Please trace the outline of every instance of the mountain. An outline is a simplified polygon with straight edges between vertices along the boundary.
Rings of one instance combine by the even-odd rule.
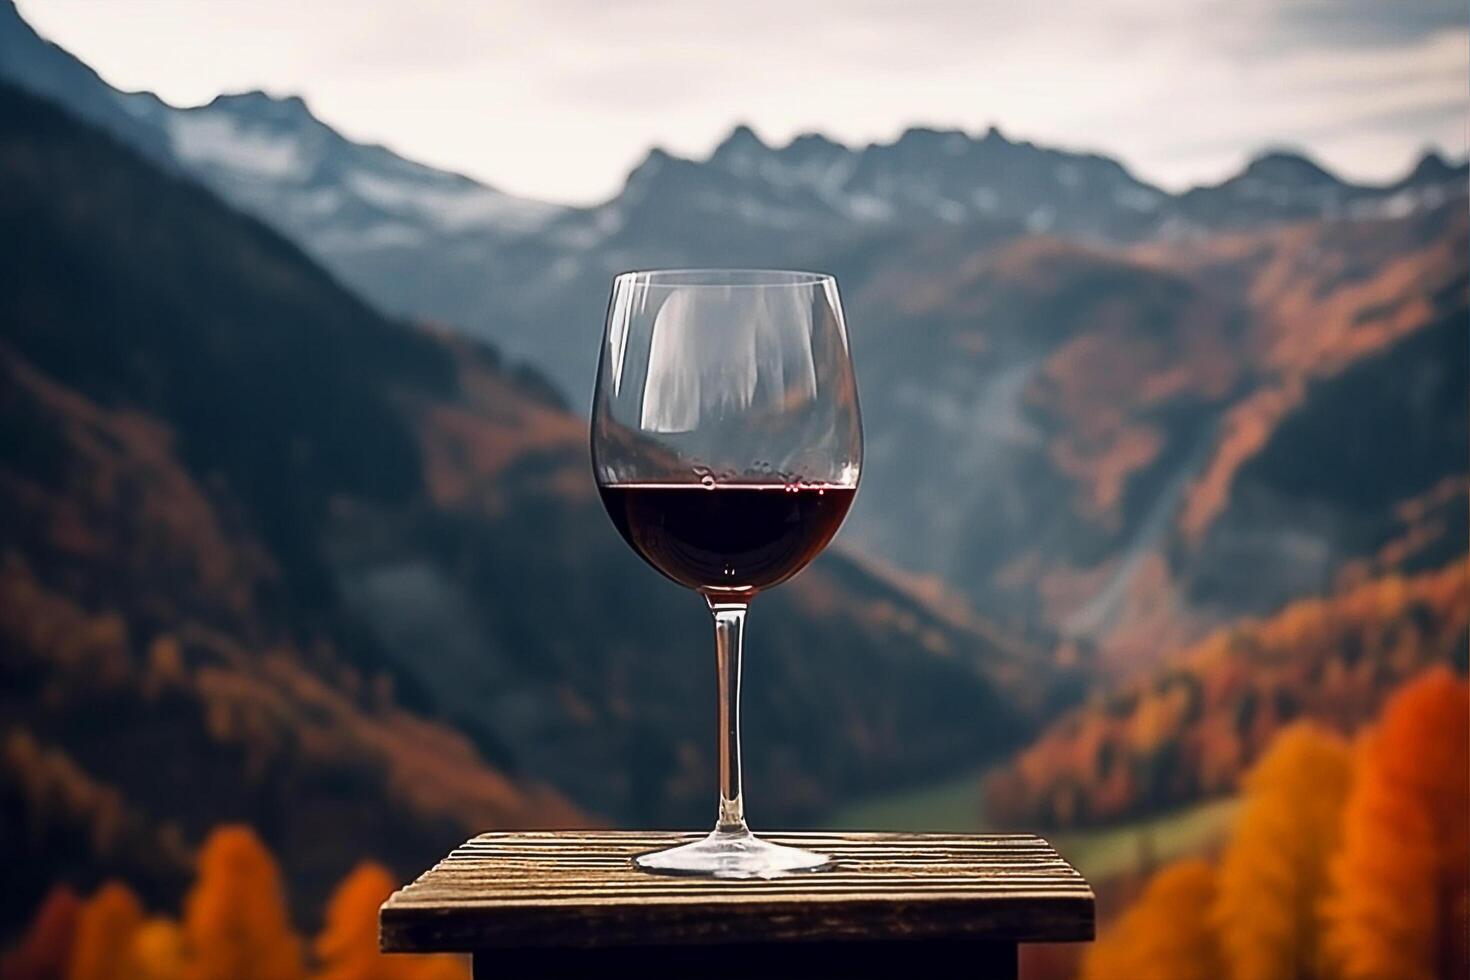
[[[1448,184],[1461,174],[1463,167],[1452,166],[1444,157],[1434,150],[1427,150],[1412,170],[1392,189],[1399,191],[1438,187]]]
[[[1301,220],[1342,213],[1349,199],[1360,196],[1364,190],[1346,183],[1303,155],[1287,151],[1270,151],[1253,159],[1242,172],[1216,185],[1197,187],[1185,192],[1177,202],[1176,221],[1195,228],[1251,228],[1272,220]]]
[[[585,426],[538,377],[468,339],[387,319],[355,298],[284,238],[44,101],[0,86],[0,216],[13,231],[0,245],[1,505],[11,517],[0,531],[0,642],[4,648],[0,809],[7,866],[26,869],[14,901],[28,907],[43,872],[154,869],[155,888],[165,889],[209,825],[243,819],[264,832],[313,908],[350,861],[368,852],[411,871],[472,828],[610,820],[698,826],[708,822],[714,783],[711,632],[703,604],[641,565],[613,531],[590,484]],[[1080,675],[1037,669],[1039,657],[978,617],[912,591],[898,579],[834,553],[754,606],[747,671],[748,781],[753,815],[764,824],[801,820],[847,798],[969,767],[1014,745],[1080,689]]]
[[[848,293],[864,400],[871,431],[864,486],[849,539],[860,548],[960,585],[985,612],[1035,623],[1106,649],[1117,666],[1143,662],[1238,616],[1264,614],[1299,595],[1330,590],[1339,575],[1406,534],[1402,515],[1463,481],[1470,467],[1464,356],[1466,223],[1462,199],[1405,217],[1315,222],[1186,242],[1102,248],[1041,235],[977,246],[952,237],[918,240],[871,268]],[[1395,557],[1412,571],[1464,552],[1464,519],[1441,501],[1446,518]]]
[[[487,268],[503,262],[515,278],[501,283],[493,270],[478,277],[477,301],[459,300],[461,283],[441,278],[439,295],[414,299],[424,313],[478,332],[488,303],[502,318],[490,335],[540,366],[566,391],[583,393],[593,370],[608,278],[619,270],[650,267],[753,266],[817,267],[838,273],[847,289],[866,284],[880,266],[918,241],[943,244],[950,254],[929,257],[938,265],[959,262],[992,243],[1043,235],[1104,252],[1144,242],[1206,240],[1223,231],[1265,231],[1297,221],[1402,217],[1463,197],[1468,172],[1463,164],[1437,175],[1432,164],[1415,169],[1422,177],[1384,188],[1345,184],[1302,157],[1270,152],[1251,163],[1239,178],[1173,196],[1136,178],[1117,162],[1097,155],[1062,151],[1009,140],[993,127],[979,138],[959,131],[909,129],[893,142],[851,149],[814,134],[772,148],[745,127],[738,128],[705,160],[682,159],[655,148],[630,175],[622,191],[602,206],[565,211],[542,230],[498,252]],[[363,290],[383,302],[404,304],[390,278]],[[902,319],[887,325],[892,332],[910,332],[920,325]],[[868,312],[850,303],[854,323]],[[426,258],[404,258],[410,268]]]
[[[592,208],[543,208],[339,137],[296,100],[249,94],[176,110],[145,94],[119,94],[36,35],[9,9],[0,38],[52,70],[19,80],[109,124],[97,106],[130,105],[129,121],[150,120],[174,166],[276,226],[380,308],[445,323],[529,360],[578,405],[590,391],[609,275],[623,268],[668,265],[783,265],[826,267],[842,280],[864,401],[869,450],[863,490],[843,540],[910,576],[931,576],[1042,644],[1058,632],[1121,663],[1161,646],[1155,631],[1181,643],[1237,616],[1264,613],[1303,592],[1330,588],[1338,572],[1401,532],[1392,511],[1466,470],[1456,438],[1466,414],[1450,359],[1463,302],[1465,167],[1428,152],[1405,179],[1382,187],[1352,185],[1291,150],[1268,150],[1221,184],[1169,195],[1105,157],[1041,147],[1001,135],[912,128],[890,143],[852,148],[813,133],[774,147],[740,126],[703,161],[652,150],[613,200]],[[1422,434],[1396,458],[1416,461],[1393,487],[1356,477],[1355,467],[1374,465],[1355,445],[1398,429]],[[1341,475],[1342,482],[1296,499],[1269,474],[1292,457]],[[1360,384],[1380,411],[1343,428],[1315,407]],[[1395,399],[1397,371],[1427,380],[1422,394]],[[1382,487],[1379,496],[1349,493],[1348,484]]]
[[[94,70],[62,48],[39,37],[20,15],[12,0],[0,0],[0,78],[66,105],[70,110],[134,147],[157,165],[173,170],[175,163],[164,135],[154,121],[140,117],[137,108],[145,108],[144,116],[163,111],[163,104],[149,93],[131,99],[105,83]],[[148,103],[157,103],[157,109],[148,109]]]
[[[233,204],[267,221],[354,283],[371,284],[396,255],[433,251],[446,266],[462,265],[461,274],[470,275],[499,243],[536,230],[565,209],[504,194],[466,177],[414,163],[381,146],[353,143],[316,118],[299,97],[275,98],[258,91],[221,96],[204,106],[176,109],[149,92],[124,93],[112,88],[84,63],[36,35],[9,0],[0,0],[0,78],[60,103],[172,171],[190,174]],[[390,300],[384,308],[400,312],[423,312]],[[418,274],[432,279],[432,269]]]
[[[1448,664],[1462,674],[1467,668],[1466,630],[1470,625],[1470,578],[1461,559],[1444,568],[1407,577],[1395,575],[1360,582],[1328,597],[1297,601],[1268,619],[1242,622],[1174,655],[1156,670],[1104,694],[1054,722],[1038,740],[986,779],[986,813],[1007,825],[1061,827],[1129,819],[1237,791],[1240,779],[1283,726],[1304,718],[1350,735],[1375,717],[1384,700],[1396,687],[1432,665]]]
[[[1302,156],[1275,150],[1256,159],[1237,178],[1174,195],[1139,179],[1114,159],[1007,139],[995,126],[978,136],[957,130],[911,128],[892,142],[850,148],[813,132],[779,147],[767,145],[747,126],[739,126],[704,160],[684,159],[653,148],[614,198],[596,207],[564,208],[510,197],[463,177],[413,163],[381,147],[354,144],[314,117],[299,98],[276,99],[258,92],[221,97],[207,106],[177,110],[148,93],[117,93],[80,62],[36,35],[7,0],[0,0],[0,75],[63,104],[130,143],[201,180],[232,203],[274,225],[381,310],[452,325],[533,362],[580,405],[587,397],[609,277],[630,267],[738,265],[832,267],[836,255],[884,251],[888,242],[960,228],[970,240],[1044,233],[1095,243],[1200,237],[1223,228],[1252,228],[1312,218],[1400,213],[1462,193],[1468,170],[1429,156],[1401,186],[1365,187],[1342,182]]]
[[[339,137],[297,101],[247,93],[188,110],[112,89],[0,7],[1,70],[73,107],[175,173],[198,181],[273,225],[379,308],[449,324],[458,334],[418,331],[414,354],[384,355],[408,369],[430,348],[449,358],[457,396],[438,394],[388,446],[397,460],[419,453],[423,482],[392,507],[343,507],[331,489],[310,510],[277,515],[264,487],[252,491],[282,553],[314,543],[293,592],[333,597],[333,614],[363,629],[403,688],[450,712],[498,766],[531,765],[583,806],[608,815],[694,813],[703,805],[688,779],[665,774],[659,799],[620,783],[572,697],[557,711],[526,710],[554,669],[517,655],[549,600],[479,606],[479,595],[557,595],[584,615],[628,630],[626,649],[610,642],[573,690],[595,704],[612,676],[660,689],[676,671],[666,662],[649,678],[624,663],[654,635],[705,629],[696,609],[670,606],[635,629],[603,615],[602,570],[624,561],[631,589],[660,588],[624,555],[592,503],[567,492],[581,463],[580,428],[547,391],[555,386],[580,405],[590,387],[610,273],[634,266],[758,264],[824,267],[840,275],[863,395],[867,450],[863,490],[839,546],[864,558],[826,563],[759,612],[792,650],[785,619],[824,608],[823,577],[854,598],[845,618],[862,617],[861,597],[915,612],[881,620],[908,638],[949,637],[931,648],[977,649],[987,691],[1028,661],[989,622],[1073,661],[1131,674],[1239,617],[1267,615],[1305,594],[1330,592],[1362,575],[1415,574],[1464,554],[1467,397],[1463,370],[1466,167],[1429,152],[1404,179],[1382,187],[1354,186],[1290,150],[1269,150],[1221,184],[1171,195],[1134,178],[1117,161],[981,134],[914,128],[890,143],[850,148],[813,133],[774,147],[740,126],[705,160],[652,150],[614,199],[592,208],[543,208]],[[820,792],[784,763],[791,812],[887,770],[845,771],[813,748],[803,763],[823,771]],[[571,616],[553,668],[576,673],[584,662]],[[510,369],[463,336],[487,337],[537,369]],[[390,435],[402,410],[373,405],[358,427]],[[481,393],[514,390],[542,407],[508,413]],[[426,664],[411,648],[429,633],[439,657],[478,681]],[[1026,692],[1025,707],[1062,700],[1073,677]],[[341,460],[387,484],[412,465],[383,472],[341,448]],[[789,708],[776,730],[793,741],[801,719]],[[341,351],[376,342],[336,333]],[[323,423],[306,397],[289,410]],[[657,724],[695,724],[694,708]],[[478,710],[491,693],[506,710]]]
[[[465,835],[487,825],[557,825],[589,819],[542,780],[491,765],[469,739],[412,699],[331,608],[329,572],[313,561],[309,536],[338,498],[400,503],[415,491],[412,432],[390,411],[389,378],[447,391],[454,362],[347,296],[293,247],[45,104],[3,86],[0,96],[0,211],[5,220],[0,328],[0,504],[8,515],[0,539],[0,834],[10,889],[0,914],[12,924],[42,887],[61,876],[86,885],[107,874],[125,874],[158,898],[187,880],[194,844],[220,820],[244,820],[270,836],[315,909],[340,874],[368,852],[410,872]],[[341,456],[344,438],[365,434],[355,460]],[[360,344],[350,360],[340,355],[351,336]]]
[[[1405,177],[1384,187],[1348,184],[1303,155],[1289,151],[1269,151],[1253,159],[1243,172],[1216,185],[1192,188],[1173,201],[1172,212],[1159,230],[1166,237],[1198,237],[1202,231],[1257,229],[1275,223],[1321,219],[1401,216],[1420,210],[1431,209],[1464,192],[1468,173],[1465,162],[1451,166],[1436,151],[1428,150]]]
[[[1130,175],[1118,162],[1093,154],[1077,154],[1009,140],[993,127],[978,139],[960,130],[909,129],[893,142],[852,149],[814,133],[797,137],[783,147],[768,146],[747,126],[738,126],[704,161],[682,160],[656,148],[632,174],[621,196],[592,214],[592,223],[615,236],[623,227],[647,225],[653,214],[681,214],[686,222],[719,220],[769,232],[826,227],[829,235],[882,227],[989,223],[1035,231],[1055,230],[1103,238],[1141,233],[1149,213],[1166,204],[1168,195]]]
[[[315,117],[299,97],[277,99],[256,91],[219,97],[207,105],[155,114],[180,164],[229,201],[274,225],[315,254],[329,255],[389,246],[449,248],[470,234],[511,235],[538,230],[562,209],[512,197],[460,176],[413,163],[380,146],[351,143]],[[140,95],[129,97],[129,102],[148,98]]]

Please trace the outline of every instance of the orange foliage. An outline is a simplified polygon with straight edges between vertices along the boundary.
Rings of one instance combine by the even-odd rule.
[[[125,853],[145,856],[160,867],[186,866],[187,854],[166,828],[152,828],[145,815],[130,805],[116,788],[98,782],[62,750],[42,744],[25,728],[15,728],[0,741],[0,777],[5,777],[26,801],[33,820],[53,826],[74,828],[84,833],[90,845],[101,855]]]
[[[1330,924],[1326,941],[1347,978],[1397,978],[1405,980],[1466,977],[1470,912],[1470,693],[1465,682],[1441,668],[1404,687],[1387,705],[1381,723],[1362,746],[1358,778],[1345,809],[1342,852],[1332,868],[1336,892],[1326,906]]]
[[[1245,799],[1220,865],[1215,920],[1231,976],[1238,980],[1266,980],[1327,975],[1320,947],[1320,904],[1327,889],[1328,861],[1337,848],[1342,811],[1351,780],[1351,754],[1341,738],[1310,723],[1298,723],[1282,731],[1245,780]]]
[[[63,980],[74,942],[81,902],[76,893],[66,886],[55,886],[47,894],[19,945],[0,961],[0,976],[8,980]]]
[[[1424,244],[1415,240],[1415,231],[1409,222],[1386,222],[1365,227],[1344,227],[1343,223],[1304,224],[1264,236],[1266,263],[1251,286],[1249,302],[1260,314],[1254,337],[1263,365],[1284,372],[1297,371],[1319,375],[1331,373],[1415,330],[1436,313],[1429,298],[1445,286],[1463,281],[1463,232],[1433,238]],[[1352,265],[1376,265],[1375,276],[1344,274]],[[1299,328],[1305,322],[1314,325],[1310,331]]]
[[[1193,858],[1170,865],[1155,875],[1137,903],[1086,952],[1082,976],[1089,980],[1216,980],[1222,975],[1222,960],[1210,916],[1217,894],[1216,873],[1208,863]]]
[[[176,623],[167,634],[150,634],[147,648],[134,651],[123,622],[114,614],[94,614],[71,596],[45,582],[17,554],[0,555],[0,643],[7,651],[5,667],[44,679],[47,698],[28,707],[37,717],[89,717],[96,697],[117,695],[151,725],[169,723],[169,738],[198,749],[195,765],[239,766],[237,752],[245,756],[244,784],[269,770],[289,774],[300,795],[279,817],[289,823],[334,804],[334,792],[320,788],[320,773],[350,769],[373,774],[372,805],[402,815],[407,847],[421,848],[429,835],[424,829],[447,821],[466,832],[485,826],[563,826],[584,824],[587,818],[550,787],[513,779],[487,764],[472,741],[460,731],[402,708],[388,689],[372,702],[312,663],[319,660],[349,670],[328,647],[305,650],[283,644],[264,652],[248,647],[234,635],[189,619]],[[202,818],[212,811],[208,801],[128,797],[57,747],[36,740],[22,716],[0,733],[0,778],[18,789],[28,814],[39,824],[80,831],[100,861],[126,856],[135,864],[186,874],[191,858],[176,824],[151,822],[149,810]],[[317,835],[312,846],[332,851],[344,867],[366,846],[388,850],[398,841],[388,831],[369,842]],[[164,694],[185,703],[161,714],[154,705]]]
[[[0,980],[304,980],[308,976],[300,941],[289,926],[278,870],[269,852],[247,827],[217,828],[201,851],[196,885],[186,898],[183,924],[164,916],[145,920],[141,904],[125,885],[110,882],[83,904],[69,888],[58,887],[49,892],[20,943],[0,961]],[[316,971],[311,980],[470,980],[467,965],[460,957],[384,955],[378,951],[377,911],[396,886],[392,875],[379,864],[364,861],[339,884],[326,909],[323,929],[313,944]]]
[[[1016,824],[1057,826],[1119,819],[1234,791],[1239,777],[1282,727],[1302,717],[1348,732],[1372,718],[1386,692],[1431,664],[1450,662],[1463,651],[1470,614],[1470,586],[1464,561],[1410,578],[1391,576],[1361,584],[1335,596],[1296,602],[1272,617],[1215,634],[1183,652],[1156,672],[1061,718],[1008,765],[989,776],[986,787],[987,813],[996,820]]]
[[[1240,359],[1229,339],[1230,321],[1224,308],[1202,292],[1192,291],[1173,313],[1190,327],[1176,332],[1162,331],[1139,317],[1139,297],[1104,297],[1089,313],[1090,329],[1073,337],[1051,354],[1028,397],[1039,411],[1055,416],[1057,434],[1048,446],[1053,464],[1079,486],[1081,512],[1103,526],[1118,527],[1123,497],[1129,478],[1155,461],[1165,446],[1164,433],[1148,419],[1151,409],[1186,392],[1193,398],[1218,399],[1226,394],[1240,373]],[[1125,267],[1125,281],[1131,281],[1134,271]]]
[[[471,508],[492,517],[504,507],[501,473],[508,464],[531,452],[580,445],[586,439],[584,423],[558,407],[525,398],[506,377],[477,363],[466,342],[445,334],[438,339],[461,352],[459,379],[463,404],[429,406],[420,413],[420,434],[423,442],[425,477],[430,496],[440,508]],[[549,477],[546,488],[571,499],[586,497],[592,490],[587,479],[564,479],[565,466]]]
[[[415,958],[395,957],[404,961],[404,972],[402,976],[418,980],[469,980],[470,973],[465,964],[458,958],[444,955],[431,956]]]
[[[144,920],[143,909],[138,899],[126,885],[112,881],[101,887],[81,908],[77,921],[74,943],[66,976],[68,980],[129,980],[128,957],[134,937]]]
[[[1179,523],[1186,536],[1198,540],[1227,504],[1237,472],[1258,452],[1284,415],[1300,401],[1306,384],[1335,373],[1430,323],[1440,313],[1431,298],[1450,289],[1464,290],[1463,215],[1456,217],[1456,233],[1423,240],[1414,220],[1306,223],[1262,232],[1217,235],[1195,242],[1151,243],[1132,249],[1132,258],[1202,281],[1232,281],[1244,276],[1252,326],[1236,355],[1266,381],[1234,405],[1225,416],[1218,445],[1206,468],[1190,489]]]
[[[178,924],[166,918],[155,918],[144,923],[134,934],[128,956],[130,971],[128,980],[179,980],[183,977],[186,966],[183,931]]]
[[[103,563],[120,562],[115,575],[132,571],[191,583],[189,587],[209,591],[235,613],[249,610],[256,585],[273,573],[272,565],[257,547],[230,538],[206,494],[174,451],[174,435],[168,425],[138,412],[105,408],[48,377],[18,357],[8,359],[9,374],[21,396],[45,413],[61,421],[71,477],[65,494],[31,483],[22,476],[15,489],[28,512],[27,517],[45,528],[56,551]]]
[[[185,977],[189,980],[295,980],[304,976],[301,943],[288,923],[279,871],[270,853],[249,828],[231,826],[215,830],[200,851],[198,881],[184,903],[184,928],[189,955]]]
[[[1248,777],[1244,802],[1218,872],[1202,860],[1183,861],[1155,875],[1142,896],[1086,955],[1084,976],[1101,980],[1150,977],[1337,978],[1348,980],[1450,980],[1467,977],[1470,929],[1470,686],[1443,667],[1435,667],[1403,685],[1388,701],[1379,724],[1353,753],[1336,735],[1306,723],[1284,729]]]
[[[1245,462],[1262,449],[1279,424],[1302,400],[1305,390],[1304,383],[1296,378],[1273,386],[1263,386],[1231,407],[1222,417],[1219,443],[1203,472],[1189,488],[1178,524],[1190,541],[1198,542],[1212,522],[1226,507],[1234,478]]]
[[[383,955],[377,949],[377,910],[395,888],[395,880],[387,870],[374,862],[364,862],[343,880],[329,901],[324,926],[314,945],[321,968],[314,980],[468,980],[468,973],[457,959],[445,956],[411,957]]]
[[[1083,976],[1094,980],[1295,977],[1402,978],[1465,977],[1470,904],[1470,687],[1440,666],[1405,684],[1388,702],[1378,727],[1354,754],[1329,730],[1303,722],[1284,728],[1246,779],[1244,803],[1218,871],[1203,859],[1179,861],[1153,876],[1140,899],[1085,954]],[[201,852],[198,882],[186,900],[184,928],[166,919],[144,921],[141,907],[124,885],[107,885],[82,907],[65,889],[49,895],[21,947],[5,959],[0,975],[17,980],[106,977],[134,980],[289,980],[306,977],[299,941],[289,928],[275,862],[249,829],[234,827],[215,831]],[[395,886],[392,876],[378,864],[363,863],[338,885],[313,948],[319,970],[312,980],[466,980],[465,965],[452,957],[384,957],[377,952],[376,911]],[[1164,693],[1150,712],[1167,717],[1177,696]],[[1412,594],[1403,582],[1386,592]]]

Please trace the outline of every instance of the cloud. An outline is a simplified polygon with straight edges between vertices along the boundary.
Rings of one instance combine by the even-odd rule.
[[[1379,47],[1417,40],[1452,29],[1463,29],[1468,21],[1464,0],[1295,0],[1273,4],[1276,22],[1284,40],[1290,38],[1320,45]]]
[[[739,121],[749,122],[770,141],[817,129],[847,142],[886,141],[914,122],[981,131],[993,122],[1017,137],[1116,154],[1142,176],[1175,186],[1220,178],[1264,144],[1299,143],[1347,175],[1377,180],[1393,175],[1426,143],[1463,153],[1470,38],[1461,6],[1441,0],[1059,0],[1033,5],[1000,0],[748,0],[475,2],[448,0],[363,4],[346,0],[259,0],[251,4],[202,4],[180,0],[22,0],[22,13],[123,87],[153,88],[177,102],[203,102],[220,90],[253,87],[304,93],[315,111],[353,137],[383,142],[408,155],[475,175],[511,191],[552,199],[588,201],[611,194],[652,144],[697,157],[707,152]]]

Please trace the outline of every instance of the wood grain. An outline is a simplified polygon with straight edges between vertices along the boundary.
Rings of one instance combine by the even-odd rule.
[[[627,831],[489,833],[470,840],[385,903],[380,914],[380,940],[384,951],[485,951],[499,949],[587,949],[914,940],[957,940],[1004,944],[1087,940],[1093,937],[1094,897],[1088,883],[1042,839],[1027,835],[788,833],[764,835],[775,842],[822,851],[838,861],[835,870],[764,880],[728,880],[653,876],[631,866],[632,856],[695,839],[701,835]]]

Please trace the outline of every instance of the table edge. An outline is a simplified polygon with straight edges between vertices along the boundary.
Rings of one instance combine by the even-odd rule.
[[[379,942],[383,952],[442,952],[465,953],[563,948],[614,949],[642,945],[714,946],[731,944],[946,940],[1014,943],[1091,941],[1095,936],[1095,894],[1090,884],[1044,838],[1031,834],[983,834],[871,832],[810,832],[814,836],[869,840],[1034,842],[1046,846],[1076,877],[1051,889],[1037,885],[1018,895],[992,892],[823,896],[817,906],[801,895],[701,896],[696,899],[645,899],[579,907],[578,915],[556,930],[546,929],[546,903],[512,899],[449,906],[416,902],[404,896],[414,885],[395,891],[379,909]],[[627,840],[678,832],[648,831],[579,831],[578,837]],[[466,844],[479,840],[556,839],[555,833],[495,832],[473,836]],[[818,917],[840,906],[842,914],[817,932],[800,912],[806,906]],[[666,931],[661,932],[648,919],[654,909]],[[419,878],[425,878],[453,858],[446,858]],[[774,831],[772,838],[807,836]]]

